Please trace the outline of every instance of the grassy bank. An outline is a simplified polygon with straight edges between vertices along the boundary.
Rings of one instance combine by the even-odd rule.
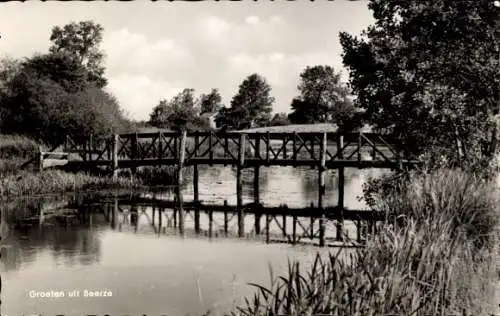
[[[82,173],[73,174],[57,170],[49,170],[39,173],[23,172],[0,177],[0,197],[6,198],[37,195],[60,192],[68,192],[68,191],[93,189],[138,188],[144,185],[140,180],[134,178],[124,177],[119,177],[115,180],[110,177],[100,177]]]
[[[301,270],[296,262],[290,264],[288,275],[273,280],[270,287],[259,286],[255,297],[239,307],[230,315],[311,315],[315,314],[350,315],[490,315],[498,302],[493,301],[494,290],[497,283],[496,265],[497,251],[496,243],[499,209],[499,191],[493,184],[458,170],[441,170],[430,174],[411,176],[409,182],[399,182],[387,193],[375,197],[376,209],[387,214],[387,222],[380,232],[369,241],[366,248],[358,250],[348,261],[334,254],[325,260],[318,256],[312,267]]]
[[[155,168],[151,167],[139,167],[136,174],[133,178],[127,170],[120,171],[116,180],[109,176],[98,176],[86,173],[73,173],[50,169],[39,173],[28,169],[20,171],[20,166],[38,154],[40,144],[33,140],[23,136],[15,135],[0,135],[0,198],[6,198],[44,194],[77,190],[100,189],[127,189],[142,188],[152,186],[168,186],[176,183],[176,168],[172,166]],[[187,177],[192,172],[191,168],[186,168],[183,174]]]

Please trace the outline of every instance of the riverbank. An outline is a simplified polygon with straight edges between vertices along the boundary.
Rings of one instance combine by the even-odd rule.
[[[117,177],[94,175],[82,172],[76,173],[67,172],[56,169],[49,169],[39,172],[28,166],[25,171],[20,169],[23,164],[37,155],[40,147],[47,149],[46,145],[38,143],[30,138],[19,135],[0,135],[0,195],[2,199],[73,191],[92,190],[137,189],[155,186],[170,186],[176,183],[176,168],[172,166],[155,168],[151,167],[139,167],[134,177],[126,170],[121,171]],[[185,168],[184,172],[187,177],[192,170],[189,168]]]
[[[291,263],[287,275],[273,279],[269,288],[258,284],[256,296],[230,315],[309,315],[314,314],[347,315],[384,315],[388,314],[445,315],[488,315],[495,311],[495,289],[498,283],[496,234],[498,230],[499,200],[498,189],[493,181],[487,183],[475,176],[456,170],[440,170],[433,173],[421,175],[412,175],[408,183],[399,182],[394,188],[376,197],[376,208],[388,216],[388,222],[373,239],[369,241],[366,248],[358,250],[349,261],[339,259],[334,253],[325,260],[318,255],[314,266],[302,271],[297,263]]]

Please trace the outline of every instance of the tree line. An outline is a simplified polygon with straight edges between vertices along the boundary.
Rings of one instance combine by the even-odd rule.
[[[344,129],[353,130],[361,126],[361,116],[350,96],[348,88],[340,80],[340,75],[331,66],[323,65],[308,67],[300,75],[300,82],[297,88],[300,95],[294,98],[291,104],[291,114],[277,113],[272,116],[275,99],[271,94],[271,87],[263,76],[256,73],[247,76],[240,85],[237,93],[232,99],[229,106],[222,104],[222,99],[218,89],[214,88],[209,94],[203,94],[197,98],[193,89],[185,89],[170,100],[161,100],[150,115],[149,124],[156,127],[177,129],[183,127],[191,129],[207,128],[207,120],[202,118],[205,113],[213,116],[216,127],[227,130],[238,130],[256,127],[296,124],[331,123]]]
[[[209,118],[220,128],[227,130],[276,125],[317,123],[324,122],[335,124],[340,130],[353,131],[366,123],[374,128],[391,132],[405,141],[414,152],[448,164],[473,164],[482,168],[498,153],[498,139],[500,131],[500,35],[499,9],[492,0],[460,1],[445,0],[417,1],[369,0],[368,4],[376,22],[367,28],[359,38],[341,31],[340,42],[343,49],[343,62],[349,73],[349,83],[341,83],[340,74],[328,65],[307,66],[300,74],[296,97],[290,103],[290,113],[272,113],[275,100],[270,86],[262,75],[254,73],[244,79],[228,105],[223,104],[218,88],[197,97],[193,88],[187,88],[170,99],[162,99],[153,109],[145,125],[173,129],[209,129]],[[126,118],[116,98],[105,89],[107,84],[103,62],[104,53],[98,48],[102,39],[103,28],[92,20],[52,28],[50,52],[21,60],[3,59],[0,64],[0,126],[2,133],[22,133],[49,143],[57,143],[65,135],[107,134],[136,128],[139,124]]]

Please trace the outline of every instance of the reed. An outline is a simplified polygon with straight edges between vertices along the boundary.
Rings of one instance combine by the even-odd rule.
[[[25,158],[30,158],[37,154],[39,149],[39,144],[34,140],[30,138],[20,135],[0,135],[0,159]]]
[[[349,257],[341,256],[341,250],[324,258],[319,253],[312,265],[302,269],[298,262],[290,262],[287,274],[278,278],[271,276],[271,286],[254,285],[257,289],[257,293],[229,315],[368,315],[484,315],[493,312],[492,300],[497,279],[495,272],[498,250],[496,244],[499,211],[498,190],[490,183],[459,170],[439,170],[428,174],[412,175],[408,182],[400,182],[374,199],[378,210],[387,214],[387,221],[378,233],[368,242],[366,247],[355,251]]]
[[[79,190],[85,190],[94,188],[107,189],[130,188],[130,189],[142,187],[144,184],[139,180],[135,178],[125,177],[119,177],[116,179],[109,177],[102,177],[94,176],[84,173],[69,173],[57,170],[48,170],[38,173],[34,173],[26,172],[0,177],[0,198],[6,198],[28,196],[60,192],[65,192]]]

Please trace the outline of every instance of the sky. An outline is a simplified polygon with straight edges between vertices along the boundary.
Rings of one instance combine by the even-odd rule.
[[[341,30],[357,36],[374,21],[365,0],[357,1],[340,0],[330,1],[243,1],[239,2],[211,1],[196,2],[168,1],[153,2],[144,0],[130,2],[58,2],[8,2],[0,4],[0,55],[16,58],[30,57],[35,53],[48,52],[52,27],[57,25],[62,26],[73,21],[93,20],[103,26],[104,32],[101,48],[106,55],[105,64],[108,83],[107,89],[117,98],[128,117],[137,120],[147,120],[152,109],[162,99],[169,99],[186,88],[194,88],[196,94],[209,93],[212,88],[219,88],[224,104],[229,105],[241,82],[250,74],[257,73],[265,77],[272,89],[271,95],[276,98],[273,107],[274,112],[289,112],[291,100],[298,94],[297,88],[300,73],[306,66],[329,65],[342,72],[342,79],[347,82],[348,72],[343,68],[338,34]]]

